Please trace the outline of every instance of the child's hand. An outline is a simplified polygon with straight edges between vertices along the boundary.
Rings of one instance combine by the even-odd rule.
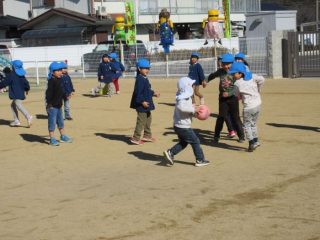
[[[223,98],[224,96],[225,98],[229,96],[228,92],[223,92],[222,96],[223,94]]]
[[[154,94],[155,97],[160,97],[160,93],[157,92],[155,93]]]
[[[144,108],[148,108],[149,107],[149,103],[145,101],[143,103],[142,101],[142,105]]]
[[[101,76],[100,79],[103,80],[103,76]]]

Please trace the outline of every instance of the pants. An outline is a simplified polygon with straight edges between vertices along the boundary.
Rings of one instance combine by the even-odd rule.
[[[192,147],[196,160],[200,160],[200,161],[204,160],[204,156],[203,151],[200,145],[200,141],[196,134],[195,133],[192,128],[182,128],[174,127],[174,129],[179,138],[179,142],[170,149],[171,154],[174,155],[178,154],[180,152],[187,147],[189,143]]]
[[[137,140],[140,140],[143,130],[144,132],[144,137],[150,138],[152,137],[151,128],[152,117],[151,112],[137,112],[137,116],[136,125],[134,133],[133,138]]]
[[[104,95],[111,96],[115,93],[115,84],[114,86],[113,82],[109,82],[111,83],[106,83],[104,86],[102,90],[102,94]]]
[[[244,137],[244,133],[241,120],[239,114],[239,102],[237,98],[238,97],[233,96],[232,97],[224,98],[219,99],[219,116],[217,117],[215,129],[215,133],[214,138],[219,138],[222,130],[224,121],[228,118],[228,114],[230,113],[231,121],[235,130],[236,130],[239,139],[243,139]]]
[[[227,126],[228,132],[234,131],[234,129],[231,118],[230,114],[230,112],[225,120],[225,122]]]
[[[14,121],[19,121],[18,110],[22,113],[27,120],[31,117],[30,116],[29,114],[23,106],[22,104],[22,100],[16,99],[14,100],[13,100],[11,104],[11,108],[13,115]]]
[[[55,128],[56,124],[60,130],[64,128],[64,122],[63,118],[62,109],[60,108],[50,107],[52,108],[47,109],[48,117],[48,128],[49,132],[54,132]]]
[[[119,78],[116,78],[112,79],[112,80],[115,87],[115,91],[116,93],[119,92]]]
[[[70,99],[64,99],[64,116],[65,118],[69,118],[71,117],[70,112]]]
[[[254,139],[254,138],[258,138],[257,123],[258,118],[260,113],[260,106],[254,108],[246,110],[243,111],[243,121],[244,129],[246,134],[246,138],[250,141]]]

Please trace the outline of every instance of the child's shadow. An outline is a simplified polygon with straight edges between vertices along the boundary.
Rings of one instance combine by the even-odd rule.
[[[99,94],[95,95],[89,94],[82,94],[82,96],[92,98],[100,97],[100,95]]]
[[[164,160],[164,156],[151,153],[148,153],[140,151],[130,151],[132,152],[128,152],[128,154],[132,155],[141,160],[155,161],[158,162],[156,165],[161,166],[168,166],[167,162],[165,161]],[[188,165],[194,165],[193,163],[189,162],[182,161],[178,160],[174,160],[174,163],[178,163]]]
[[[39,119],[48,119],[48,116],[44,114],[36,114],[36,118]]]
[[[20,135],[23,139],[24,140],[30,142],[36,142],[44,144],[48,144],[49,142],[49,140],[45,137],[32,134],[20,134]]]
[[[8,120],[0,119],[0,125],[10,125],[10,121]]]
[[[119,141],[126,142],[124,143],[130,144],[130,140],[127,136],[123,135],[110,134],[102,133],[95,133],[96,136],[102,137],[110,140]]]

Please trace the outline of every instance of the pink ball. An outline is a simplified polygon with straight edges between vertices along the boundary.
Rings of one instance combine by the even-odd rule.
[[[201,120],[205,120],[209,118],[210,114],[210,108],[209,110],[208,106],[204,105],[200,105],[199,108],[198,114],[197,115],[197,119]]]

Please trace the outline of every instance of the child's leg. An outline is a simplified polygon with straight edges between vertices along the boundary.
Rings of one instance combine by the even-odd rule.
[[[204,157],[203,151],[200,145],[200,141],[199,139],[193,130],[194,129],[188,128],[186,132],[184,140],[192,146],[193,151],[196,158],[196,160],[201,161],[205,160]]]
[[[239,102],[237,98],[238,97],[233,97],[228,100],[229,110],[231,116],[231,120],[234,125],[234,127],[237,132],[237,134],[239,138],[239,140],[243,140],[244,138],[244,132],[241,120],[239,114]]]
[[[137,112],[137,117],[135,130],[133,135],[133,139],[136,140],[140,140],[142,133],[143,130],[147,120],[147,113],[143,112]]]
[[[65,99],[64,102],[64,115],[66,119],[69,118],[71,118],[70,111],[70,101],[69,99]]]
[[[200,104],[204,104],[204,98],[202,94],[201,95],[199,88],[200,90],[200,86],[199,85],[195,85],[194,88],[194,95],[198,96],[200,100]]]
[[[147,112],[146,115],[146,121],[144,127],[144,133],[143,137],[146,138],[150,139],[152,138],[151,125],[152,120],[152,116],[151,112]]]
[[[19,122],[18,112],[17,109],[16,104],[16,100],[13,100],[11,104],[11,108],[13,115],[14,122]]]
[[[115,88],[115,92],[118,93],[119,91],[119,79],[118,78],[114,78],[113,81]]]
[[[113,95],[115,90],[114,91],[114,86],[113,82],[111,82],[107,84],[107,94],[108,96],[112,96]]]
[[[227,118],[225,120],[227,126],[228,132],[234,131],[234,129],[231,118],[230,113],[228,113]]]
[[[248,141],[253,141],[253,140],[258,138],[257,122],[259,115],[260,111],[260,107],[257,107],[252,109],[246,110],[243,111],[243,116],[244,124],[243,122],[244,128],[244,130],[246,134]]]
[[[54,132],[57,120],[57,108],[52,107],[48,109],[47,108],[48,120],[48,126],[49,136],[50,138],[54,138]]]
[[[179,139],[179,142],[176,144],[170,149],[169,150],[172,157],[180,152],[187,147],[188,143],[184,140],[185,138],[186,133],[186,129],[174,127],[175,132],[177,135]]]
[[[227,101],[225,99],[221,99],[220,101],[219,99],[219,114],[217,118],[215,128],[214,139],[217,140],[220,138],[220,134],[223,128],[223,125],[225,120],[228,113],[228,108]]]

